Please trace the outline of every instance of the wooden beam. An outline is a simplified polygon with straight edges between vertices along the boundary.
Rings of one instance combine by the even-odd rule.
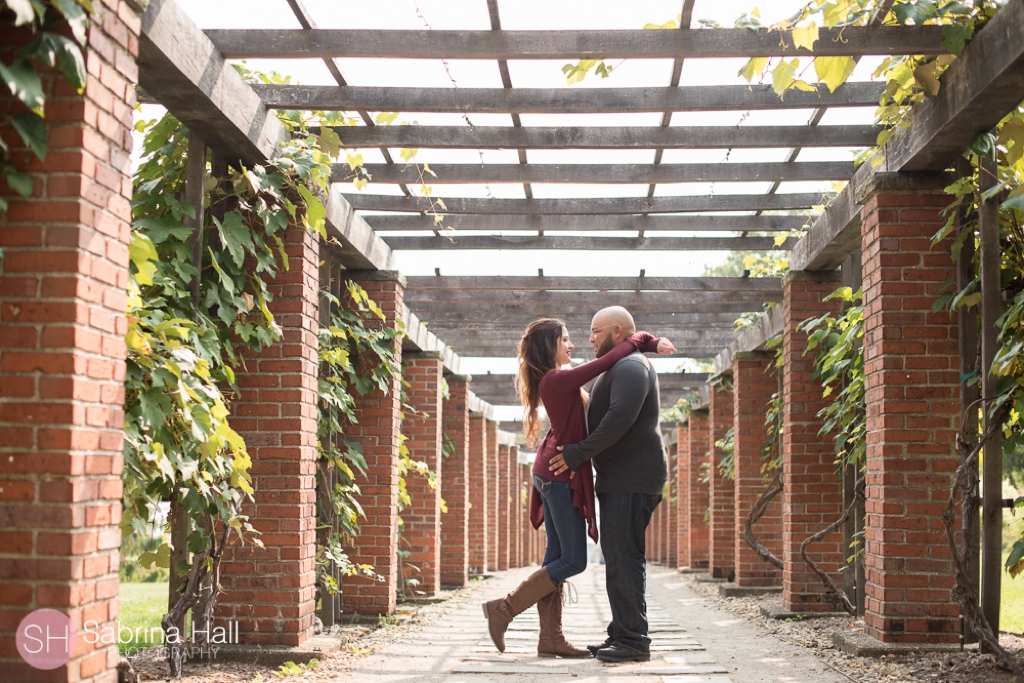
[[[430,165],[436,175],[429,178],[429,185],[523,183],[624,184],[699,182],[731,182],[845,180],[852,177],[855,169],[852,162],[785,162],[779,163],[745,164],[716,163],[712,164],[583,164],[573,165],[551,164],[448,164]],[[384,164],[366,164],[363,168],[372,183],[412,183],[417,181],[415,167]],[[335,164],[332,171],[332,182],[349,182],[355,175],[346,164]]]
[[[137,63],[139,72],[138,83],[191,131],[195,132],[215,151],[231,162],[241,160],[247,163],[261,163],[274,155],[277,144],[287,139],[287,133],[276,117],[268,113],[260,98],[174,0],[152,0],[142,16]]]
[[[977,133],[989,130],[1024,99],[1024,42],[1020,29],[1024,22],[1024,0],[1009,0],[964,49],[963,53],[942,76],[939,94],[914,106],[909,127],[896,131],[879,155],[883,162],[876,170],[869,161],[863,165],[850,182],[850,186],[793,250],[790,261],[791,270],[813,270],[835,268],[859,245],[860,206],[855,196],[865,194],[861,188],[875,175],[884,174],[886,183],[942,182],[941,172],[953,164],[968,146]],[[897,180],[903,174],[906,180]]]
[[[514,342],[495,345],[475,344],[452,346],[462,358],[475,357],[514,358],[516,354],[516,347]],[[721,349],[724,344],[720,342],[704,344],[700,343],[676,345],[679,353],[666,356],[659,356],[659,358],[711,358]],[[574,350],[574,357],[584,360],[589,360],[595,358],[592,348]]]
[[[518,149],[642,149],[658,147],[668,149],[783,148],[788,147],[870,147],[874,145],[880,129],[873,126],[718,126],[656,127],[644,126],[622,127],[561,127],[443,126],[404,125],[400,126],[333,126],[344,144],[348,148],[384,147],[397,148]]]
[[[554,89],[530,88],[507,89],[489,88],[400,88],[281,85],[258,85],[253,87],[269,107],[283,109],[302,109],[322,111],[368,111],[479,113],[613,113],[699,111],[736,111],[830,107],[876,106],[884,92],[884,84],[871,82],[846,83],[831,94],[823,84],[814,92],[790,91],[781,100],[770,85],[745,85],[693,86],[670,88],[561,88]]]
[[[269,115],[259,98],[231,65],[226,63],[206,37],[174,0],[153,0],[141,17],[142,30],[139,41],[139,83],[186,126],[204,140],[217,156],[230,163],[263,164],[276,155],[279,143],[287,140],[287,134],[275,115]],[[326,201],[327,223],[330,246],[344,265],[350,268],[390,268],[393,257],[392,251],[338,193],[331,192]]]
[[[886,145],[883,152],[885,163],[881,170],[892,171],[941,171],[952,165],[968,146],[976,134],[990,130],[1008,113],[1016,109],[1024,98],[1024,0],[1009,0],[969,43],[961,55],[941,77],[941,86],[937,97],[926,99],[913,108],[910,127],[896,132]]]
[[[406,278],[406,298],[415,297],[428,290],[444,290],[458,292],[490,290],[504,292],[516,290],[540,292],[553,292],[557,290],[580,291],[590,290],[628,293],[653,291],[659,293],[664,291],[681,292],[781,292],[782,278],[709,277],[646,277],[578,276],[443,276],[411,276]]]
[[[208,30],[207,35],[227,58],[312,58],[335,57],[439,59],[511,59],[670,58],[733,58],[763,56],[785,56],[887,54],[945,55],[940,27],[850,27],[821,30],[813,51],[796,48],[790,31],[737,29],[657,31],[651,30],[569,31],[483,31],[326,29],[312,30],[286,29],[246,29]]]
[[[651,215],[645,216],[623,215],[573,215],[533,216],[505,215],[485,216],[469,214],[445,216],[444,224],[456,231],[523,231],[633,231],[642,230],[646,232],[665,231],[716,231],[786,232],[808,226],[811,219],[803,216],[748,215],[738,216]],[[431,216],[390,214],[366,216],[376,231],[407,231],[412,230],[435,231],[436,227]]]
[[[445,330],[469,326],[481,326],[512,327],[523,331],[529,323],[538,318],[545,317],[561,319],[578,337],[581,330],[589,330],[593,316],[603,305],[599,304],[570,308],[560,305],[547,305],[534,308],[500,309],[493,307],[486,311],[471,311],[455,305],[448,309],[432,308],[422,315],[429,316],[430,328],[443,337]],[[758,303],[741,302],[737,303],[715,304],[713,313],[692,313],[677,310],[662,312],[632,308],[633,317],[638,328],[654,332],[661,328],[671,326],[693,326],[694,316],[707,315],[712,321],[706,325],[718,327],[731,325],[743,313],[763,310],[763,304]],[[419,309],[422,304],[414,302],[412,307]],[[722,316],[726,319],[711,318],[709,316]]]
[[[736,195],[565,199],[489,199],[443,198],[446,214],[515,214],[519,215],[616,214],[774,210],[810,210],[813,206],[826,203],[831,195],[819,193],[799,193],[771,195]],[[415,212],[427,209],[427,198],[346,193],[345,198],[358,210]]]
[[[471,385],[475,393],[482,398],[495,405],[519,405],[519,400],[513,388],[512,381],[513,375],[505,374],[487,374],[473,374]],[[708,373],[677,373],[667,372],[658,374],[661,395],[664,403],[665,397],[681,395],[684,391],[698,387],[707,381]]]
[[[778,301],[782,295],[777,292],[647,292],[639,293],[576,292],[488,292],[485,297],[481,292],[467,291],[433,292],[406,299],[411,307],[429,321],[431,311],[451,311],[457,303],[460,310],[484,312],[491,310],[507,312],[517,309],[524,309],[528,312],[552,305],[559,306],[563,315],[578,312],[590,314],[603,307],[616,305],[640,312],[658,312],[670,314],[685,306],[724,304],[745,304],[757,309],[764,302]]]
[[[394,250],[534,250],[538,249],[547,250],[684,251],[763,251],[791,249],[798,241],[794,238],[788,239],[780,246],[776,246],[773,237],[705,237],[685,238],[663,237],[626,238],[608,237],[558,237],[538,236],[512,237],[490,236],[473,236],[461,237],[456,233],[438,236],[420,237],[385,237],[384,241]]]

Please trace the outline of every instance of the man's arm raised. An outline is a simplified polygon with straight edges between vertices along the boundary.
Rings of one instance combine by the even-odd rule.
[[[626,358],[618,363],[614,369],[614,375],[611,379],[609,408],[597,427],[585,441],[565,445],[560,456],[555,456],[551,461],[551,470],[556,474],[568,469],[576,470],[582,463],[594,457],[618,441],[626,433],[636,420],[647,394],[649,383],[649,370],[640,359]]]

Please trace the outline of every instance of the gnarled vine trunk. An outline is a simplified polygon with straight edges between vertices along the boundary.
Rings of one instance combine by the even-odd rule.
[[[865,500],[865,486],[866,480],[865,476],[861,476],[854,485],[854,497],[844,512],[842,516],[821,530],[804,540],[801,545],[801,556],[805,562],[821,579],[825,586],[835,593],[839,599],[844,610],[852,615],[856,615],[857,609],[841,587],[818,565],[807,556],[807,546],[819,541],[829,534],[841,528],[846,522],[857,507],[859,503]]]
[[[769,481],[765,490],[761,494],[745,518],[743,538],[757,554],[761,560],[772,565],[781,570],[783,566],[782,561],[766,547],[757,540],[752,527],[765,513],[769,504],[783,489],[781,468],[776,468],[772,477]]]

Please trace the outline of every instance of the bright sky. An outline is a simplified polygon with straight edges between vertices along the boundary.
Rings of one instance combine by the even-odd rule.
[[[406,275],[431,275],[437,267],[446,275],[531,275],[542,267],[547,275],[635,275],[644,268],[648,276],[699,276],[705,265],[721,263],[724,252],[643,252],[490,250],[397,251],[398,268]],[[320,28],[425,30],[490,30],[486,0],[377,0],[360,3],[331,0],[302,0]],[[648,22],[663,23],[678,16],[683,0],[593,0],[583,3],[560,0],[501,0],[499,6],[503,30],[583,30],[641,28]],[[351,86],[456,88],[460,87],[502,88],[496,60],[441,60],[336,59],[337,66]],[[301,28],[284,0],[177,0],[201,28]],[[756,4],[766,25],[790,15],[803,4],[797,0],[696,0],[692,26],[707,18],[727,27]],[[590,76],[573,88],[632,87],[664,87],[669,85],[673,60],[613,60],[614,74],[606,80]],[[813,110],[718,112],[674,114],[670,125],[806,125]],[[654,150],[527,150],[529,163],[654,163]],[[667,150],[662,163],[747,163],[785,160],[791,149]],[[587,125],[592,126],[660,126],[660,113],[627,114],[521,115],[523,126]],[[746,61],[742,59],[688,59],[684,64],[680,85],[746,84],[736,73]],[[513,88],[567,88],[561,69],[566,60],[515,60],[508,62]],[[533,185],[535,198],[646,197],[649,185]],[[250,67],[290,75],[294,82],[310,85],[334,85],[334,81],[321,60],[277,60],[247,60]],[[416,160],[429,163],[519,163],[516,150],[422,150]],[[655,196],[766,193],[771,183],[692,183],[658,185]],[[523,185],[435,185],[434,194],[439,197],[525,198]],[[829,109],[820,125],[871,124],[874,107]],[[797,161],[852,160],[853,150],[843,148],[802,149]],[[428,125],[469,125],[459,114],[411,114],[398,119]],[[512,371],[511,360],[466,359],[463,367],[467,372]],[[790,182],[781,184],[778,193],[830,191],[828,182]],[[473,125],[512,126],[510,114],[474,114],[469,116]],[[851,80],[869,80],[879,60],[863,58]],[[401,195],[398,186],[371,182],[365,193]],[[367,163],[384,163],[380,150],[361,150]],[[662,359],[660,369],[674,369],[679,361]],[[158,109],[148,105],[143,114],[148,118],[158,115]],[[607,236],[636,236],[636,232],[603,234]],[[343,192],[355,191],[349,183],[338,187]],[[584,329],[575,333],[585,344]],[[397,148],[391,155],[400,160]]]

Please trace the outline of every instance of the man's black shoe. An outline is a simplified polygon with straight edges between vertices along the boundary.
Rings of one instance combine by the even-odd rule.
[[[612,638],[608,637],[603,643],[596,645],[586,645],[592,656],[596,656],[598,651],[605,648],[611,646],[613,642]]]
[[[616,643],[599,650],[595,655],[597,659],[606,662],[648,662],[651,658],[650,652],[644,652]]]

